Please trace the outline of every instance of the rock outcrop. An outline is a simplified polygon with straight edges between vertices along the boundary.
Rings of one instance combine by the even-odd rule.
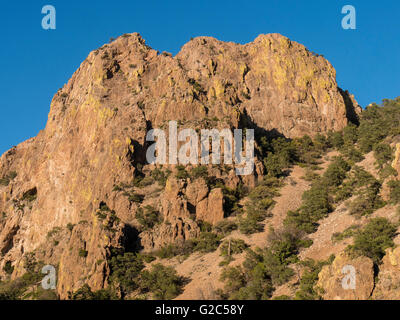
[[[163,221],[151,232],[142,230],[136,218],[139,206],[127,189],[134,178],[144,175],[148,178],[150,169],[145,160],[147,144],[145,137],[150,128],[166,128],[168,120],[177,120],[181,127],[196,128],[254,128],[263,133],[274,132],[290,138],[341,129],[359,112],[358,105],[337,87],[335,70],[327,60],[308,51],[305,47],[278,34],[260,35],[254,42],[244,45],[225,43],[209,37],[200,37],[188,42],[174,58],[168,53],[161,54],[147,46],[139,34],[127,34],[91,53],[64,87],[57,92],[52,100],[47,125],[37,136],[11,149],[0,158],[0,211],[3,215],[0,222],[0,271],[8,261],[14,266],[13,278],[22,274],[26,255],[33,252],[38,260],[58,265],[58,278],[57,291],[63,299],[87,282],[95,290],[106,286],[109,272],[108,260],[113,248],[144,247],[150,250],[171,242],[196,236],[198,229],[196,218],[215,223],[224,218],[222,189],[209,190],[204,182],[194,182],[187,186],[169,178],[165,189],[155,195],[143,190],[144,199],[161,213]],[[226,185],[237,185],[239,178],[230,176],[217,168],[209,168],[218,171]],[[246,184],[254,183],[256,176],[262,174],[262,165],[257,162],[255,174],[242,180]],[[48,240],[58,230],[57,240]]]
[[[324,266],[319,274],[319,279],[317,285],[317,287],[322,289],[322,295],[325,300],[365,300],[371,297],[374,287],[374,268],[372,260],[366,257],[360,257],[354,258],[350,256],[345,252],[342,252],[336,257],[331,265]]]
[[[208,198],[204,199],[197,204],[196,211],[196,219],[204,221],[213,224],[213,225],[223,220],[224,216],[224,207],[223,209],[224,201],[224,196],[221,188],[217,188],[212,190],[208,196]]]
[[[400,294],[399,290],[400,284],[400,246],[394,249],[390,248],[386,250],[386,253],[379,268],[379,272],[378,279],[373,295],[373,299],[380,300],[400,300]]]

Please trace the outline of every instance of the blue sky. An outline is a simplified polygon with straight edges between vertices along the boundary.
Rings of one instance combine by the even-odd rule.
[[[0,30],[2,46],[0,52],[0,107],[1,115],[0,138],[0,154],[17,144],[37,134],[45,125],[52,97],[58,89],[64,85],[90,52],[108,42],[111,37],[116,37],[124,33],[139,32],[150,46],[160,51],[166,51],[176,54],[182,45],[195,36],[213,36],[220,40],[246,43],[254,40],[258,34],[277,32],[305,45],[312,51],[322,54],[336,67],[339,86],[352,92],[362,106],[388,98],[400,97],[400,34],[400,1],[388,0],[375,1],[369,0],[311,0],[213,1],[152,1],[120,0],[106,1],[48,0],[44,1],[32,0],[16,1],[2,1],[0,13]],[[357,9],[357,30],[345,30],[341,28],[341,8],[349,3]],[[45,30],[41,29],[42,7],[49,4],[56,8],[57,30]]]

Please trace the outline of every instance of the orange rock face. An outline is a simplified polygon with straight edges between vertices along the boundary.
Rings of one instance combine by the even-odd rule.
[[[163,221],[151,232],[141,230],[136,218],[139,205],[127,196],[127,192],[118,191],[115,186],[129,183],[140,172],[149,177],[151,168],[145,164],[146,134],[150,128],[166,128],[168,120],[175,120],[183,126],[193,128],[253,128],[266,132],[275,131],[289,138],[341,129],[359,112],[354,99],[338,88],[335,78],[335,70],[328,61],[309,52],[305,47],[278,34],[260,35],[254,42],[244,45],[225,43],[209,37],[196,38],[185,45],[175,58],[168,54],[160,54],[146,45],[140,34],[125,35],[91,53],[64,87],[57,92],[53,98],[46,128],[35,137],[6,152],[0,159],[0,177],[12,177],[0,185],[0,213],[5,213],[0,221],[0,271],[9,260],[14,267],[13,278],[23,274],[25,254],[34,252],[38,260],[58,266],[57,290],[63,299],[69,292],[89,283],[94,290],[106,286],[109,272],[108,260],[111,248],[124,248],[138,244],[150,250],[176,240],[197,236],[198,227],[192,216],[214,224],[224,218],[223,195],[220,189],[209,190],[205,184],[190,185],[168,182],[166,188],[160,191],[148,186],[141,191],[147,204],[159,211]],[[228,185],[238,183],[217,168]],[[255,175],[263,174],[258,163]],[[254,177],[245,177],[250,183],[254,183]]]
[[[371,297],[374,287],[374,273],[372,260],[366,257],[361,257],[353,258],[343,251],[335,259],[331,265],[324,266],[319,274],[319,279],[317,285],[319,288],[323,289],[322,295],[325,300],[366,300]]]

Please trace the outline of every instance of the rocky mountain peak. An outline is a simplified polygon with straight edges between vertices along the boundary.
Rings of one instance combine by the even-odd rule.
[[[181,127],[197,128],[254,128],[258,134],[276,133],[291,138],[343,129],[350,120],[356,121],[360,108],[352,96],[338,88],[335,70],[326,59],[310,52],[305,47],[278,34],[260,35],[252,42],[244,45],[219,41],[210,37],[198,37],[185,44],[176,56],[151,49],[138,33],[126,34],[90,53],[65,86],[57,92],[53,98],[46,128],[35,137],[6,152],[0,159],[0,176],[7,180],[0,187],[0,210],[7,218],[0,221],[0,270],[11,260],[13,267],[12,277],[16,278],[24,273],[27,254],[34,252],[37,259],[58,266],[58,279],[57,290],[62,298],[87,282],[94,289],[105,288],[110,271],[109,260],[114,249],[129,250],[136,246],[146,250],[152,250],[167,244],[197,236],[200,231],[198,220],[214,223],[223,220],[227,202],[220,186],[211,189],[207,183],[170,176],[158,187],[154,182],[153,168],[145,162],[146,134],[150,128],[165,128],[169,120],[176,120]],[[231,169],[210,167],[208,173],[233,188],[241,184],[252,187],[263,174],[262,164],[259,160],[255,174],[240,180]],[[162,218],[153,227],[140,225],[137,217],[152,216],[156,211]],[[175,166],[166,166],[166,169],[176,173]],[[49,241],[56,233],[59,238]]]

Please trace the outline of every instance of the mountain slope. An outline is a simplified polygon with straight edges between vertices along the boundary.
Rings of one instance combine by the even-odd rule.
[[[230,214],[225,205],[230,195],[237,206],[242,197],[237,190],[241,185],[252,190],[267,172],[263,160],[263,147],[259,141],[263,137],[283,136],[289,138],[341,130],[351,121],[357,122],[360,109],[352,96],[337,87],[335,71],[327,60],[308,51],[305,47],[278,34],[260,35],[254,42],[244,45],[225,43],[209,37],[196,38],[185,45],[175,58],[167,53],[160,54],[146,45],[140,34],[127,34],[91,53],[68,82],[53,98],[46,128],[35,137],[11,149],[0,158],[0,210],[3,214],[0,224],[0,273],[3,279],[16,279],[29,272],[28,261],[34,260],[36,268],[44,264],[57,266],[57,294],[64,299],[87,283],[94,291],[109,286],[111,277],[116,274],[111,262],[113,258],[140,250],[151,251],[172,243],[198,237],[202,234],[200,220],[215,221]],[[154,167],[146,164],[146,134],[152,128],[166,128],[169,120],[176,120],[181,128],[252,128],[256,130],[257,150],[256,170],[252,175],[238,178],[231,167],[208,166],[206,176],[215,178],[200,180],[190,176],[174,178],[185,170],[174,166]],[[145,218],[154,215],[158,217],[155,222]]]

